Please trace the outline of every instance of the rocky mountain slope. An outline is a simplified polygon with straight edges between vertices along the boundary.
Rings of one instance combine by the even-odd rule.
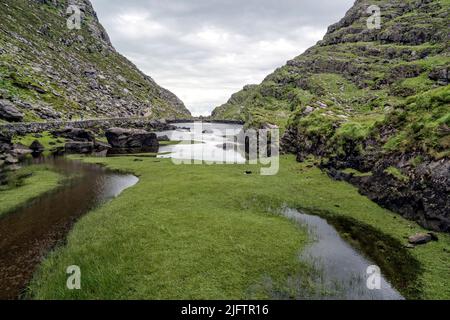
[[[300,161],[314,155],[333,177],[350,181],[359,187],[361,192],[380,204],[416,221],[431,229],[450,232],[450,91],[449,80],[450,58],[450,0],[405,0],[378,1],[358,0],[341,21],[331,26],[323,40],[267,77],[260,85],[250,85],[232,96],[226,104],[215,109],[213,118],[242,119],[250,126],[258,127],[267,123],[278,124],[285,133],[282,143],[285,151],[295,153]],[[371,4],[381,7],[381,29],[367,28],[368,8]]]
[[[141,72],[130,62],[114,49],[105,30],[101,25],[89,0],[0,0],[0,122],[21,121],[31,121],[80,118],[147,116],[155,118],[165,118],[190,117],[190,113],[174,94],[156,84],[154,80]],[[77,5],[81,10],[81,30],[67,28],[67,20],[74,12],[66,13],[69,5]]]

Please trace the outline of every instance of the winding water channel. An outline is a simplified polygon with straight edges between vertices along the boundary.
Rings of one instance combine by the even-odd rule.
[[[135,176],[115,173],[100,166],[69,160],[63,157],[46,157],[32,160],[30,164],[44,164],[66,176],[73,176],[63,186],[52,192],[44,195],[13,212],[0,218],[0,299],[15,299],[20,297],[22,291],[30,280],[37,266],[51,249],[63,241],[73,225],[82,215],[116,197],[124,190],[136,184],[139,180]],[[382,275],[381,278],[381,290],[369,290],[366,285],[367,267],[375,264],[343,240],[335,229],[323,219],[286,208],[282,214],[295,222],[307,227],[314,241],[307,249],[299,254],[299,259],[311,263],[323,273],[323,284],[329,294],[314,298],[343,299],[399,299],[403,298]],[[159,152],[166,153],[160,157],[182,158],[187,156],[196,160],[217,161],[224,160],[223,154],[234,162],[241,163],[245,162],[245,156],[239,148],[223,149],[224,139],[229,142],[233,140],[225,134],[225,130],[240,131],[243,126],[220,124],[205,124],[202,129],[204,133],[200,138],[194,134],[193,123],[178,124],[179,130],[158,133],[158,135],[166,135],[172,140],[194,140],[197,144],[181,144],[160,147]]]
[[[82,215],[116,197],[124,190],[136,184],[139,180],[135,176],[115,173],[97,165],[86,164],[78,161],[72,161],[62,157],[48,157],[31,160],[30,164],[43,164],[66,176],[73,176],[69,181],[59,188],[38,198],[12,213],[0,217],[0,299],[13,299],[17,298],[30,280],[38,264],[50,250],[63,240],[73,225]]]

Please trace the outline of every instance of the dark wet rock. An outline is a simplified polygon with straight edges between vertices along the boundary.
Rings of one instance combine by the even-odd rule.
[[[82,141],[80,142],[87,141],[91,142],[95,141],[95,137],[93,133],[87,130],[76,128],[66,128],[66,129],[58,131],[53,131],[52,133],[54,136],[64,138],[75,141]]]
[[[132,129],[115,128],[111,128],[106,131],[105,135],[113,149],[124,149],[132,151],[142,151],[155,152],[159,149],[159,144],[157,136],[155,133],[151,133],[144,130]]]
[[[44,151],[45,149],[45,147],[37,140],[36,140],[30,145],[29,150],[30,148],[33,152],[37,153],[40,153]]]
[[[71,154],[89,154],[93,152],[94,150],[94,143],[92,142],[86,142],[72,141],[74,142],[70,142],[66,143],[65,148],[65,152]]]
[[[418,234],[411,236],[410,236],[408,240],[410,244],[415,245],[420,245],[425,244],[431,241],[432,241],[432,237],[430,234],[422,233],[418,233]]]
[[[3,120],[14,122],[18,122],[22,121],[24,116],[22,112],[20,112],[12,102],[7,100],[1,99],[0,100],[0,119],[5,119]]]
[[[170,138],[166,135],[162,135],[164,136],[158,136],[158,141],[163,141],[165,142],[170,141]]]
[[[111,149],[112,148],[109,144],[98,141],[95,141],[94,146],[95,151],[100,152]]]

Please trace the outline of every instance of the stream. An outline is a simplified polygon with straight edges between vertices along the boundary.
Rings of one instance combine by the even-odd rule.
[[[50,250],[63,241],[75,222],[83,215],[93,209],[118,196],[121,192],[137,183],[139,179],[132,175],[115,173],[100,166],[68,160],[63,157],[43,157],[31,160],[28,164],[45,165],[66,176],[73,176],[64,185],[49,193],[45,194],[12,213],[3,215],[0,219],[0,299],[15,299],[20,296],[23,290],[31,279],[36,267]]]
[[[31,160],[28,164],[45,165],[62,174],[71,177],[64,185],[49,193],[45,194],[13,212],[0,217],[0,299],[17,299],[23,292],[40,262],[57,244],[63,244],[66,237],[76,221],[86,213],[121,194],[124,190],[138,183],[138,178],[132,175],[116,173],[100,166],[67,159],[63,157],[43,157]],[[327,221],[317,216],[307,215],[293,209],[284,209],[283,215],[308,229],[313,242],[299,254],[299,259],[309,263],[322,273],[321,281],[326,293],[311,298],[324,299],[404,299],[381,274],[381,288],[377,290],[369,290],[366,285],[367,267],[375,263],[349,245]],[[224,141],[233,145],[233,138],[225,134],[225,130],[239,132],[243,127],[239,125],[203,123],[201,141],[195,132],[193,123],[180,123],[177,130],[157,133],[159,137],[166,135],[173,141],[195,141],[195,144],[182,144],[161,146],[159,150],[160,158],[190,159],[194,160],[217,161],[227,163],[246,163],[246,153],[238,148],[226,149],[222,148]]]

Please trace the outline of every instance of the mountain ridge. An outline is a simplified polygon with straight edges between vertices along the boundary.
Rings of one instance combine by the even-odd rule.
[[[0,117],[4,121],[15,121],[68,120],[76,118],[147,116],[151,118],[185,118],[191,116],[181,100],[170,91],[158,85],[151,77],[144,74],[131,62],[115,50],[104,27],[100,23],[92,4],[87,0],[2,0],[0,37]],[[70,30],[66,25],[67,21],[74,12],[66,9],[71,5],[79,6],[81,13],[81,29]],[[16,117],[10,115],[12,111],[16,111]]]

